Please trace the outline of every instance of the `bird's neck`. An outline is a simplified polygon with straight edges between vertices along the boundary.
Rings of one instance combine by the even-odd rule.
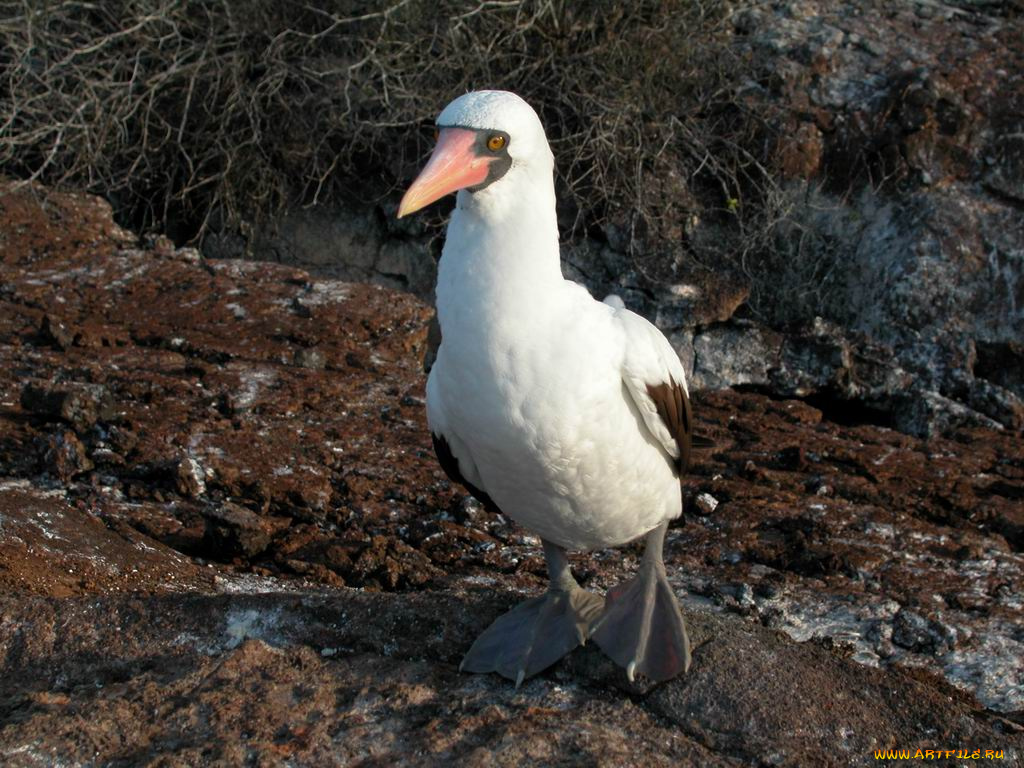
[[[475,309],[473,321],[484,323],[493,318],[511,319],[526,313],[541,313],[565,285],[560,262],[553,181],[549,171],[546,178],[519,177],[516,184],[498,184],[476,193],[461,191],[449,225],[439,271],[437,297],[439,313],[443,329],[449,309],[458,305],[462,317]]]

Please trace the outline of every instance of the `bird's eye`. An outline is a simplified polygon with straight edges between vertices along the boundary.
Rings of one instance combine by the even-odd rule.
[[[487,146],[490,151],[495,152],[499,151],[505,147],[506,143],[505,137],[496,134],[489,137],[487,141]]]

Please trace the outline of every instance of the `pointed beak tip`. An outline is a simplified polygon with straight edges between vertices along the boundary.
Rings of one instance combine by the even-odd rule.
[[[475,161],[473,149],[475,133],[469,129],[447,128],[442,130],[437,144],[429,162],[407,190],[400,203],[396,218],[402,218],[423,208],[451,193],[484,182],[488,172],[488,163]]]
[[[396,218],[400,219],[416,212],[422,209],[431,203],[434,200],[423,194],[422,185],[418,178],[406,191],[400,201],[397,212]]]

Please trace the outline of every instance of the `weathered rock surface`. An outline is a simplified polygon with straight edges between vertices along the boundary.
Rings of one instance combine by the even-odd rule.
[[[795,645],[782,636],[731,617],[695,612],[690,621],[696,651],[694,673],[635,700],[609,684],[615,674],[596,649],[579,650],[570,664],[517,690],[508,683],[457,673],[459,655],[482,623],[508,607],[510,601],[483,590],[391,596],[343,590],[321,594],[5,600],[0,646],[7,661],[3,669],[10,691],[2,702],[14,721],[0,729],[0,753],[27,765],[51,759],[158,764],[160,757],[182,763],[290,761],[301,765],[493,764],[646,765],[868,765],[883,745],[1020,743],[1011,723],[977,711],[967,697],[906,672],[885,673],[855,665],[817,644]],[[762,693],[752,696],[748,681],[759,680]]]
[[[888,3],[869,0],[840,4],[803,0],[799,2],[750,4],[735,14],[736,41],[758,73],[744,90],[745,106],[770,122],[782,179],[778,194],[791,197],[790,210],[775,231],[778,257],[757,284],[760,319],[709,316],[689,307],[676,318],[666,308],[678,305],[686,286],[656,286],[649,294],[660,326],[674,333],[683,359],[693,356],[697,388],[749,385],[776,396],[811,395],[854,401],[870,410],[874,422],[919,435],[948,434],[963,425],[985,425],[1021,430],[1024,391],[1013,371],[1022,367],[1016,343],[1024,333],[1024,231],[1017,178],[1024,113],[1024,24],[1014,3]],[[692,304],[707,307],[729,292],[690,289]],[[978,364],[981,348],[998,349],[999,364]],[[626,264],[611,273],[627,276]]]
[[[424,421],[422,364],[430,309],[404,293],[310,277],[298,269],[267,264],[204,261],[191,250],[145,249],[111,225],[108,208],[93,198],[24,190],[0,199],[0,366],[0,760],[5,764],[339,764],[540,763],[628,765],[870,764],[876,747],[994,748],[1020,759],[1024,664],[1024,455],[1020,440],[1005,431],[972,426],[926,441],[843,417],[842,409],[753,393],[715,392],[694,398],[700,431],[714,440],[685,483],[686,517],[670,530],[666,552],[668,572],[688,615],[696,650],[692,673],[661,688],[635,687],[595,649],[582,649],[519,691],[498,678],[458,675],[457,662],[473,637],[499,612],[544,583],[540,541],[483,508],[446,480],[432,455]],[[580,582],[600,592],[633,571],[638,548],[572,556]]]
[[[809,1],[746,8],[737,18],[738,39],[766,76],[749,90],[751,104],[783,106],[779,140],[782,151],[818,159],[790,171],[790,178],[821,185],[796,215],[790,238],[779,232],[793,268],[778,275],[784,287],[800,286],[804,268],[807,295],[821,294],[816,311],[839,324],[848,345],[903,371],[907,379],[874,392],[845,391],[828,381],[817,389],[885,408],[896,427],[919,435],[947,433],[962,425],[995,422],[1019,431],[1024,389],[985,377],[991,374],[977,365],[977,346],[1012,343],[1024,334],[1024,230],[1021,226],[1021,200],[1008,180],[1016,174],[1020,130],[1024,123],[1024,55],[1020,9],[1012,3],[825,3]],[[928,402],[925,409],[906,408],[907,400]],[[809,281],[810,275],[828,275],[825,285]]]
[[[563,271],[599,296],[614,293],[665,331],[694,370],[696,388],[753,386],[774,396],[811,395],[852,401],[875,422],[921,436],[950,433],[962,426],[997,424],[1018,432],[1024,425],[1024,358],[1018,344],[1024,333],[1024,240],[1022,187],[1024,150],[1024,24],[1018,2],[797,1],[737,4],[733,20],[735,47],[750,67],[739,96],[743,109],[764,119],[768,166],[777,170],[779,206],[769,266],[748,263],[719,252],[733,234],[696,201],[681,243],[647,243],[652,253],[630,253],[631,236],[608,225],[602,237],[578,238],[563,249]],[[205,247],[211,255],[249,255],[300,266],[323,276],[368,279],[431,299],[441,217],[433,214],[430,224],[394,221],[393,200],[357,211],[331,204],[295,211],[233,246],[223,237],[212,237]],[[828,321],[828,333],[806,328],[819,316]],[[637,261],[656,262],[653,277]]]
[[[389,228],[380,221],[386,215],[394,216],[394,210],[380,211],[369,205],[354,207],[338,204],[324,204],[287,210],[278,220],[267,222],[248,238],[217,232],[203,242],[203,252],[212,258],[250,258],[275,262],[308,270],[317,276],[348,281],[371,282],[391,288],[408,291],[422,298],[432,297],[436,280],[436,256],[427,239],[409,236],[409,232],[423,234],[415,224],[397,224]]]

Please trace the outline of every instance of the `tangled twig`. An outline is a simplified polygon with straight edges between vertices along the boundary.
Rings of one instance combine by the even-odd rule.
[[[375,9],[357,1],[256,0],[241,7],[228,1],[140,0],[24,2],[0,1],[0,171],[19,178],[84,187],[109,197],[121,217],[135,227],[169,230],[180,240],[199,240],[210,227],[251,229],[283,207],[351,196],[389,200],[413,176],[431,141],[433,119],[440,107],[462,91],[484,87],[515,89],[539,109],[553,143],[567,240],[591,235],[627,243],[639,272],[651,281],[668,280],[680,258],[745,275],[756,287],[773,277],[764,270],[778,250],[773,240],[792,207],[765,161],[765,120],[737,106],[747,67],[733,51],[731,19],[738,5],[717,0],[647,0],[626,4],[602,0],[473,0],[390,0]],[[713,237],[694,237],[680,222],[697,219],[713,223]]]

